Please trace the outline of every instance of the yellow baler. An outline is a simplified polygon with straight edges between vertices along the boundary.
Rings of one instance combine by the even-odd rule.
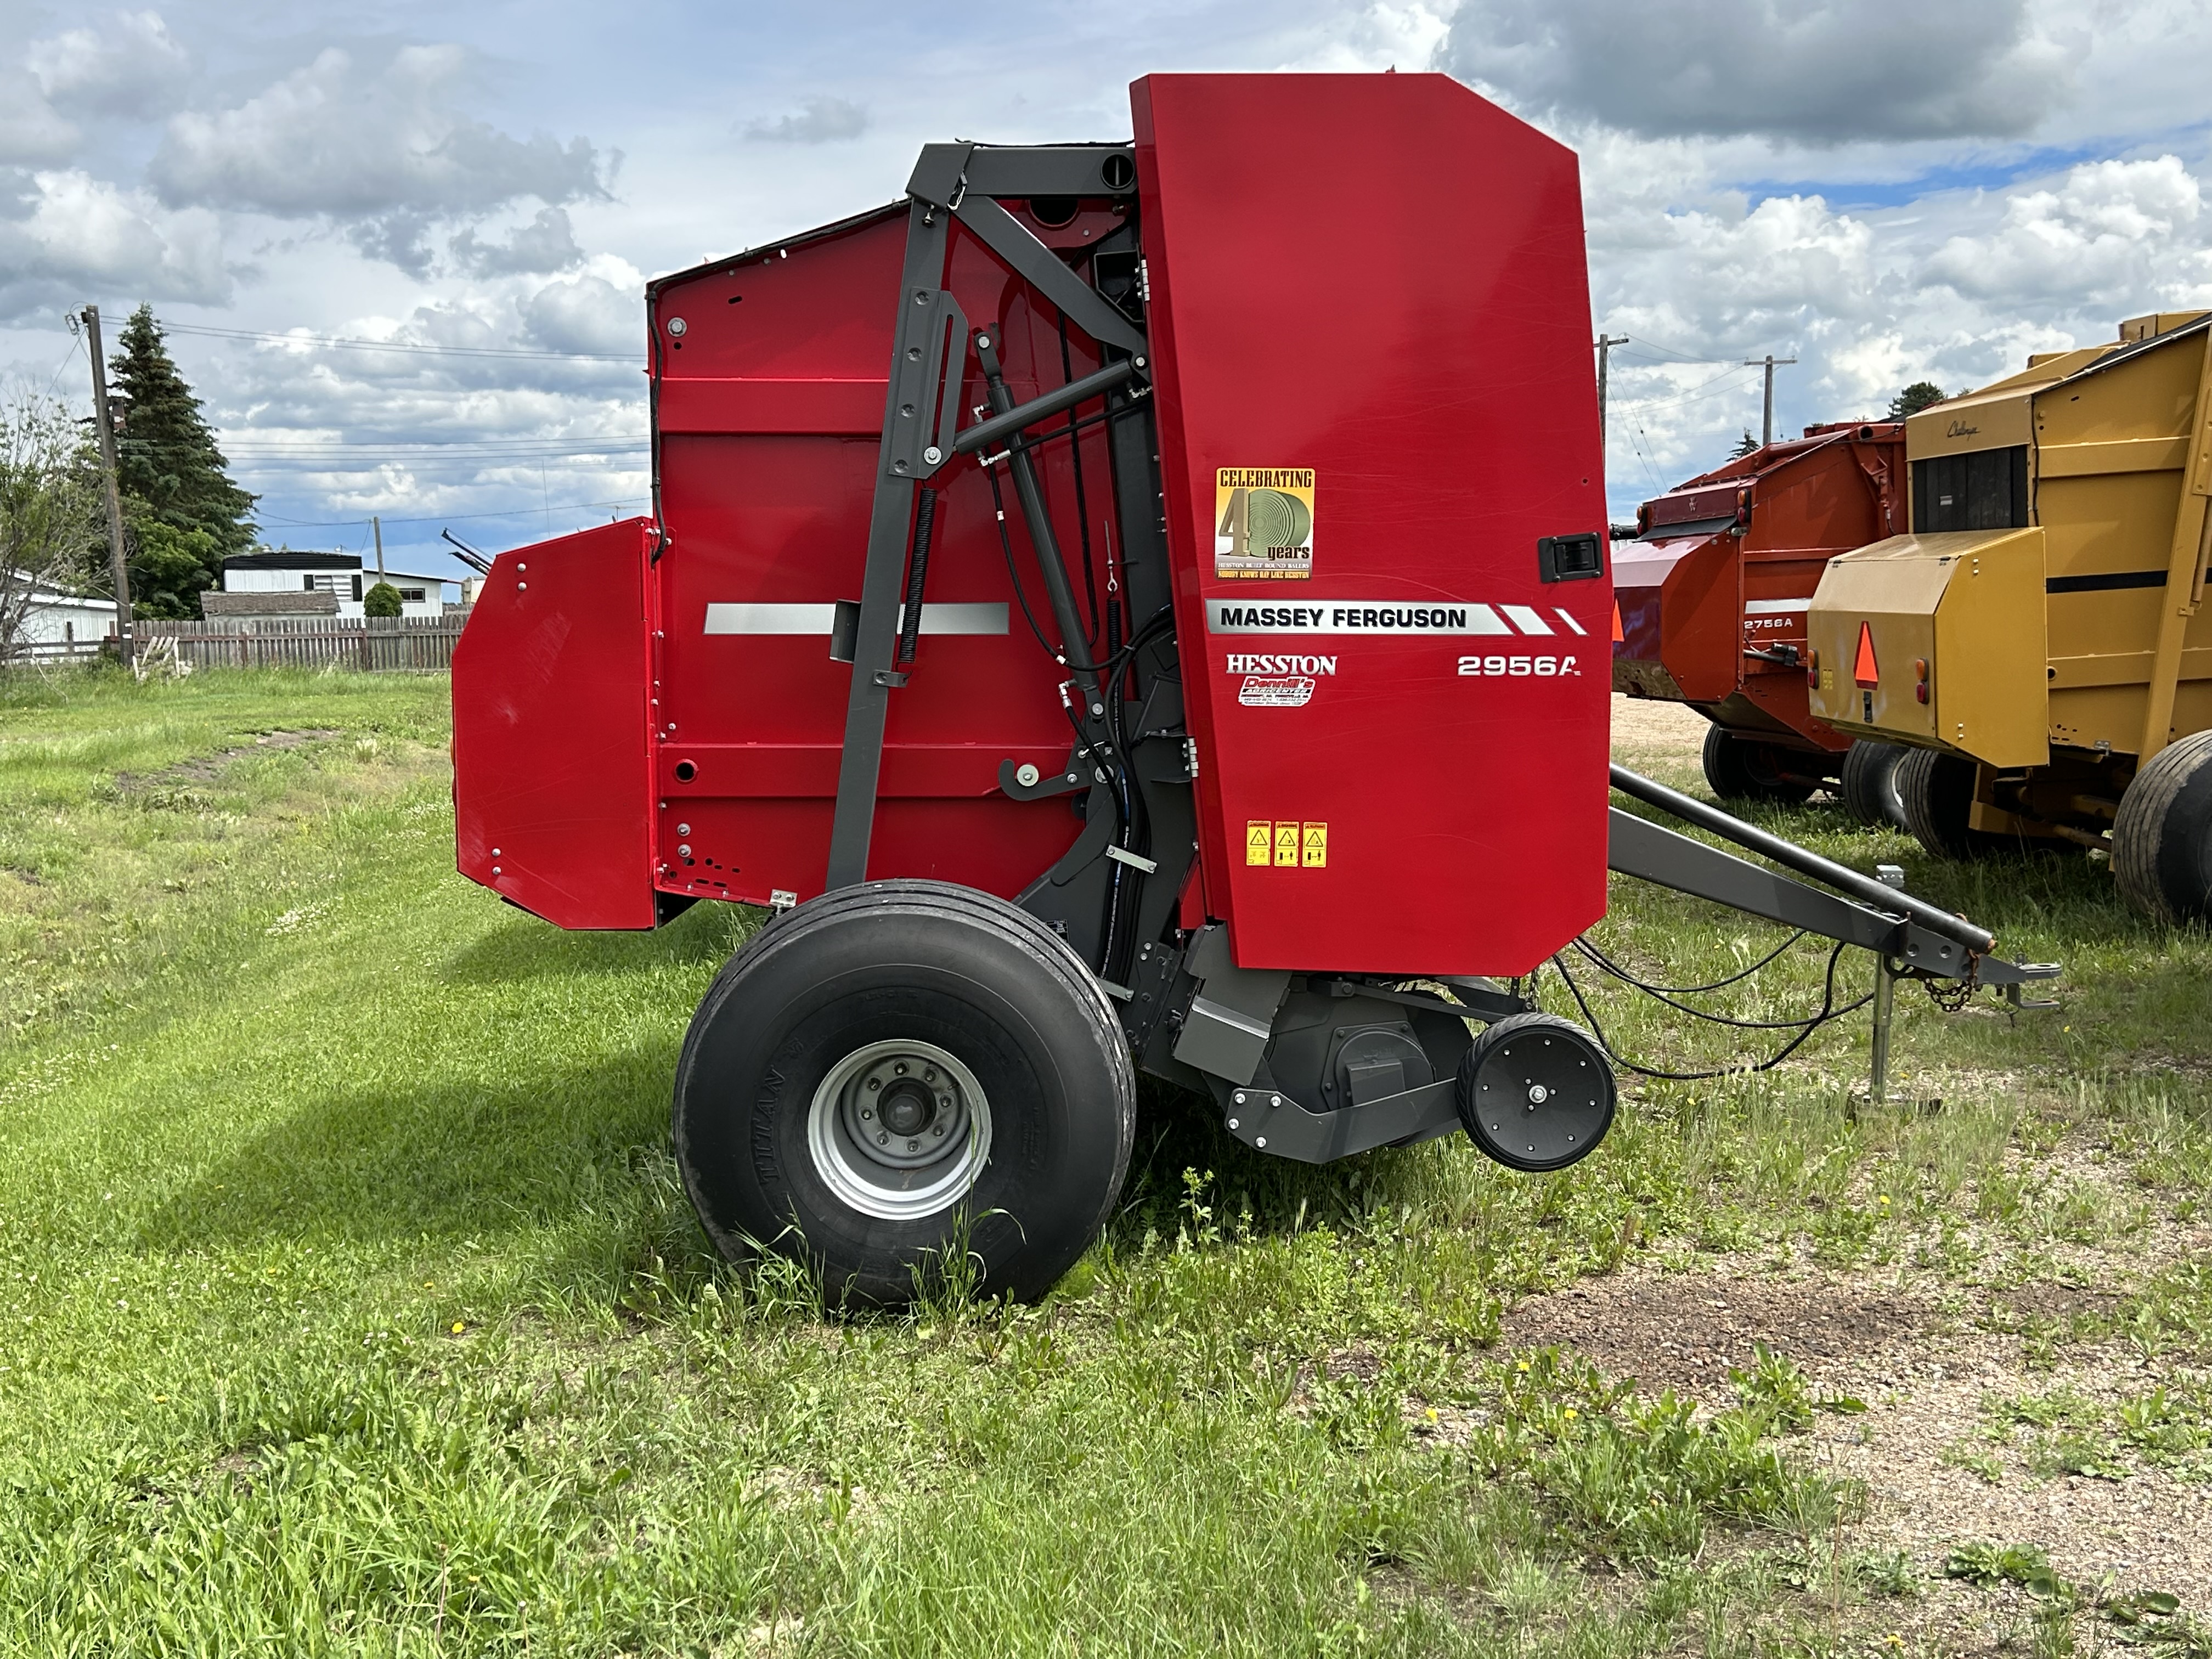
[[[2031,359],[2025,372],[1913,416],[1906,428],[1912,531],[1832,560],[1809,609],[1808,639],[1813,713],[1845,732],[1916,747],[1897,777],[1908,821],[1929,850],[1956,857],[2006,844],[2080,842],[2109,849],[2124,888],[2151,911],[2182,916],[2212,910],[2212,625],[2203,603],[2212,521],[2212,313],[2181,313],[2131,319],[2110,344]]]

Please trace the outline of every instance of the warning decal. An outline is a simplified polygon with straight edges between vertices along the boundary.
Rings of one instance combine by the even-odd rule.
[[[1215,568],[1216,577],[1236,579],[1303,579],[1311,576],[1315,501],[1315,470],[1309,468],[1223,467],[1217,470]]]
[[[1324,868],[1327,865],[1328,825],[1323,821],[1247,821],[1247,864],[1250,866],[1271,866],[1281,868]]]

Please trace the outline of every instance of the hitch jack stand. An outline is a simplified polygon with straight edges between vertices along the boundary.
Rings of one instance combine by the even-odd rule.
[[[1895,975],[1887,952],[1876,951],[1873,998],[1869,1104],[1884,1104],[1890,1047]]]

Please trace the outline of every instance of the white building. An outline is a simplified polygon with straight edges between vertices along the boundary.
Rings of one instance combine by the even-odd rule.
[[[29,598],[15,640],[17,653],[36,657],[79,654],[115,631],[116,606],[112,600],[74,594],[41,580],[32,580]],[[0,574],[14,592],[23,580],[13,572]]]
[[[362,617],[364,594],[380,578],[374,568],[365,570],[360,556],[290,551],[261,552],[228,557],[222,566],[222,592],[228,594],[326,594],[335,599],[339,617]],[[445,588],[454,584],[444,577],[402,572],[387,568],[382,578],[400,592],[403,617],[440,617],[444,614]],[[319,604],[311,609],[330,614]]]

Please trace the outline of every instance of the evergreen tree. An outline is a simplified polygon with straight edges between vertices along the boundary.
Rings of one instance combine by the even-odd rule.
[[[222,558],[251,550],[256,533],[249,516],[256,497],[239,488],[228,476],[227,463],[201,413],[201,404],[172,360],[149,306],[142,303],[124,326],[111,365],[118,431],[118,472],[132,536],[130,563],[135,611],[149,616],[188,617],[198,614],[198,593],[219,585]]]
[[[1902,420],[1947,399],[1947,395],[1937,384],[1923,380],[1907,386],[1893,399],[1887,416],[1889,420]]]
[[[363,598],[363,613],[365,617],[374,618],[395,618],[404,615],[402,597],[398,589],[387,582],[380,580],[368,588]]]
[[[1759,441],[1747,428],[1737,445],[1730,452],[1731,459],[1741,459],[1753,453],[1761,447]]]

